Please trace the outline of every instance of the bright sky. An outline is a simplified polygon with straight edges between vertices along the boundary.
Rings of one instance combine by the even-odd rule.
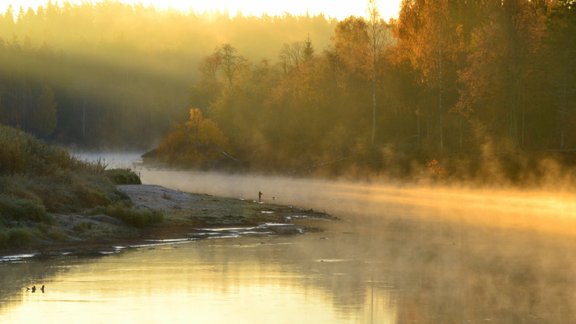
[[[311,15],[322,13],[328,16],[340,19],[353,15],[360,16],[366,16],[367,12],[367,1],[357,0],[207,0],[119,0],[120,2],[129,3],[141,3],[147,6],[150,5],[163,9],[170,8],[186,11],[193,9],[200,12],[217,10],[221,11],[228,10],[229,14],[234,14],[239,11],[246,15],[259,15],[263,13],[267,13],[271,15],[280,15],[287,12],[293,14],[306,14],[308,11]],[[11,3],[17,13],[20,7],[26,8],[31,7],[35,8],[42,4],[47,3],[49,0],[0,0],[0,11],[4,12]],[[397,17],[401,0],[378,0],[381,16],[387,20],[390,18]],[[70,3],[100,2],[101,1],[75,0],[66,0]],[[56,1],[52,1],[62,3],[62,0]]]

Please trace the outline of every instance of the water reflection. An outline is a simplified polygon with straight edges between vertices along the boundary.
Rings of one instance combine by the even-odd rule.
[[[122,254],[88,261],[68,260],[64,270],[61,264],[52,262],[34,262],[26,265],[53,273],[46,283],[46,294],[24,292],[14,293],[15,297],[4,300],[0,309],[1,323],[46,322],[149,322],[250,323],[258,322],[275,323],[293,323],[297,321],[312,323],[369,322],[371,318],[379,318],[378,323],[394,323],[396,311],[390,296],[390,285],[380,278],[364,285],[365,278],[351,273],[351,263],[361,262],[357,260],[324,260],[320,254],[300,254],[309,248],[311,240],[321,243],[326,243],[318,237],[302,239],[288,240],[280,238],[225,240],[210,240],[181,245],[127,251]],[[2,272],[18,275],[20,264],[0,265]]]

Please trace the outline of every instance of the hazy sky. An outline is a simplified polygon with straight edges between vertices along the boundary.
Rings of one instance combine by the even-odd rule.
[[[203,0],[121,0],[121,2],[128,3],[142,3],[146,5],[153,5],[159,8],[173,8],[185,11],[192,8],[198,11],[228,10],[232,14],[241,11],[245,14],[259,15],[264,12],[274,15],[278,15],[287,12],[294,14],[304,14],[308,12],[311,14],[316,14],[321,12],[328,16],[339,18],[344,18],[351,15],[366,15],[367,1],[357,0],[277,0],[273,1],[267,0],[211,0],[207,1]],[[47,0],[0,0],[0,11],[4,12],[11,3],[17,12],[21,6],[25,8],[31,6],[34,8],[49,1]],[[397,16],[401,0],[377,0],[382,16],[386,19]],[[98,2],[100,1],[74,0],[66,0],[70,3]],[[56,1],[52,1],[62,3],[62,0]]]

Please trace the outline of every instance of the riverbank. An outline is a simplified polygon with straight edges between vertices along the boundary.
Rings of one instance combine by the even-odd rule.
[[[325,213],[288,206],[277,205],[248,200],[218,197],[202,194],[191,194],[155,185],[120,185],[116,188],[128,197],[136,210],[153,212],[162,215],[163,220],[156,224],[139,228],[130,225],[117,218],[98,213],[53,214],[54,224],[42,226],[42,230],[58,234],[32,244],[25,248],[2,250],[0,254],[8,261],[14,255],[41,257],[57,255],[96,255],[113,253],[130,246],[140,246],[144,244],[159,244],[208,238],[271,235],[295,235],[316,230],[314,222],[324,219],[334,219]]]

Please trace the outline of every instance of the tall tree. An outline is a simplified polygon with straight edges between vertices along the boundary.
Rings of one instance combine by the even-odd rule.
[[[473,120],[478,129],[484,129],[483,136],[490,134],[495,138],[505,139],[517,149],[525,143],[526,111],[530,95],[526,91],[529,80],[534,74],[534,57],[541,47],[543,20],[537,4],[521,0],[509,0],[486,7],[484,11],[486,16],[482,24],[473,29],[470,42],[466,49],[467,65],[460,69],[460,81],[462,85],[457,109]]]
[[[388,42],[388,35],[385,24],[379,13],[376,0],[368,0],[369,23],[368,34],[370,45],[371,66],[372,92],[372,121],[371,144],[374,147],[376,135],[376,127],[377,93],[377,84],[378,82],[377,77],[378,73],[377,69],[380,58],[384,49]]]
[[[429,137],[434,139],[438,153],[444,154],[446,145],[447,118],[457,99],[457,86],[456,82],[457,71],[463,66],[462,53],[462,43],[465,36],[465,22],[462,16],[463,8],[475,5],[475,1],[463,2],[448,0],[431,1],[421,0],[405,0],[402,4],[396,34],[398,38],[398,45],[397,49],[400,56],[411,63],[413,69],[419,73],[421,83],[427,90],[429,94],[428,102],[419,110],[425,118]]]
[[[233,47],[229,44],[224,44],[221,48],[217,50],[216,54],[219,58],[220,68],[225,78],[228,88],[231,87],[235,79],[241,71],[246,65],[247,60],[243,56],[239,55],[237,49]]]

